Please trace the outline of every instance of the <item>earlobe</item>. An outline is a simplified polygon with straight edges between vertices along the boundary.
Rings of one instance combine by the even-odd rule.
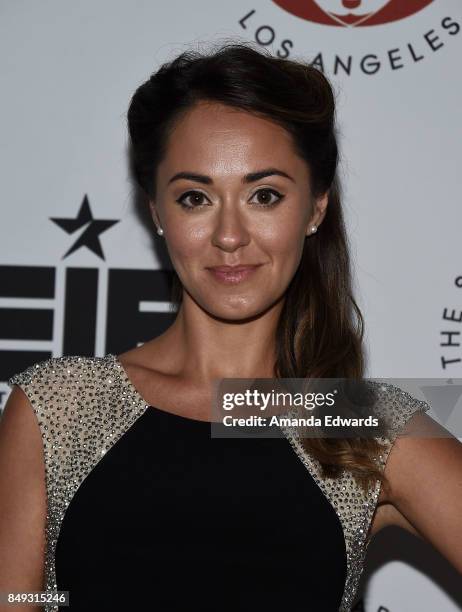
[[[156,227],[157,234],[161,236],[164,234],[156,208],[155,202],[152,200],[150,200],[149,203],[151,214],[154,224]]]
[[[322,197],[318,199],[316,203],[317,213],[317,217],[315,222],[311,224],[310,231],[312,232],[316,232],[323,220],[325,216],[328,203],[329,192],[326,192]]]
[[[328,203],[328,191],[321,198],[317,199],[316,204],[317,213],[314,218],[315,219],[309,225],[306,232],[306,236],[309,236],[317,232],[325,216]]]

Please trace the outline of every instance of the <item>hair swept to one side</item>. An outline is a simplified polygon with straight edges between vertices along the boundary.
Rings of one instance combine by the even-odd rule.
[[[180,116],[199,101],[207,100],[221,103],[267,118],[284,127],[292,136],[296,151],[307,163],[310,170],[312,196],[317,197],[328,192],[328,206],[320,231],[306,239],[300,263],[288,289],[276,332],[277,356],[274,366],[275,377],[284,378],[348,378],[360,380],[364,377],[363,317],[353,295],[349,249],[341,201],[341,189],[338,177],[339,152],[337,142],[335,95],[331,84],[322,72],[307,62],[276,57],[267,50],[255,47],[252,43],[227,41],[211,51],[187,50],[163,65],[134,92],[128,111],[128,126],[132,148],[132,165],[135,178],[149,198],[155,198],[156,186],[155,179],[157,166],[164,156],[170,131]],[[387,484],[385,476],[377,463],[377,455],[385,448],[374,438],[303,438],[303,447],[320,462],[324,476],[336,478],[345,469],[350,470],[359,484],[366,489],[378,479]],[[178,308],[182,299],[181,282],[174,271],[172,300]]]

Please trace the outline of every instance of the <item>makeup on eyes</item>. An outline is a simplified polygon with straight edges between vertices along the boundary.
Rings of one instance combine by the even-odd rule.
[[[284,199],[285,195],[276,189],[271,187],[261,187],[252,194],[251,199],[253,199],[257,194],[264,193],[269,194],[270,198],[277,198],[271,202],[263,203],[258,203],[257,206],[261,208],[272,208],[278,204]],[[200,196],[204,199],[208,197],[199,190],[191,189],[182,193],[175,201],[185,210],[189,211],[204,206],[204,203],[188,204],[184,203],[187,198],[191,197]]]

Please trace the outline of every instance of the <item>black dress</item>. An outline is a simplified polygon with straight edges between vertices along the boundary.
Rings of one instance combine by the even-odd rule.
[[[69,590],[70,610],[80,611],[124,608],[168,612],[187,610],[281,611],[300,612],[309,610],[336,612],[340,604],[346,577],[346,552],[342,527],[336,513],[285,438],[210,438],[210,423],[191,419],[149,407],[104,456],[80,486],[66,511],[56,549],[56,576],[59,590]]]
[[[324,477],[321,464],[304,448],[291,426],[277,428],[282,437],[212,438],[210,423],[176,415],[148,405],[133,385],[115,354],[102,357],[62,356],[42,361],[13,376],[8,382],[20,386],[29,399],[42,433],[47,494],[46,545],[44,562],[45,588],[49,599],[44,612],[108,610],[179,612],[191,609],[225,611],[349,612],[354,604],[370,538],[370,530],[381,487],[379,478],[365,491],[346,469],[337,478]],[[377,410],[391,418],[393,426],[388,437],[378,439],[385,446],[378,465],[383,469],[395,438],[414,413],[429,410],[430,405],[389,383],[377,384],[378,396]],[[58,591],[69,591],[70,607],[61,606]]]

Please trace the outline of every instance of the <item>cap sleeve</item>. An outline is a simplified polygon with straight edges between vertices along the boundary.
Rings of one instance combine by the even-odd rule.
[[[107,378],[107,370],[101,366],[101,360],[78,356],[60,356],[38,362],[15,374],[7,381],[10,387],[17,384],[26,395],[37,418],[42,437],[44,458],[47,501],[45,571],[46,591],[53,591],[57,589],[55,569],[55,551],[62,519],[70,500],[86,473],[88,449],[92,440],[92,432],[89,426],[96,419],[101,419],[97,406],[98,390],[101,386],[99,378]],[[45,606],[45,610],[56,612],[58,607],[51,604]]]
[[[391,383],[379,382],[374,382],[375,388],[377,393],[376,397],[375,414],[381,419],[384,426],[384,433],[377,439],[383,444],[385,444],[385,451],[381,454],[382,466],[384,467],[392,447],[396,440],[399,436],[410,435],[414,432],[412,424],[412,419],[415,415],[424,413],[429,411],[431,407],[427,401],[418,399],[410,393]]]
[[[52,424],[64,423],[72,404],[76,401],[82,386],[81,382],[75,374],[75,361],[83,358],[77,357],[53,357],[34,364],[14,375],[7,381],[9,386],[17,385],[21,388],[29,400],[31,406],[37,417],[43,436],[47,438],[53,433]],[[58,441],[50,438],[49,443]]]
[[[71,426],[75,418],[77,405],[84,392],[83,384],[76,367],[77,363],[86,358],[61,356],[51,358],[35,363],[24,370],[12,376],[8,381],[9,386],[17,385],[21,388],[27,397],[37,418],[43,441],[45,469],[48,494],[52,493],[54,481],[62,469],[65,456],[68,452],[70,437],[77,435],[76,428]]]
[[[49,401],[53,395],[53,393],[49,386],[50,381],[54,376],[56,380],[56,371],[60,364],[60,358],[50,358],[33,364],[22,371],[15,374],[7,381],[10,387],[16,385],[21,388],[27,397],[34,411],[38,418],[45,417],[45,411]],[[54,391],[58,389],[55,380]]]

